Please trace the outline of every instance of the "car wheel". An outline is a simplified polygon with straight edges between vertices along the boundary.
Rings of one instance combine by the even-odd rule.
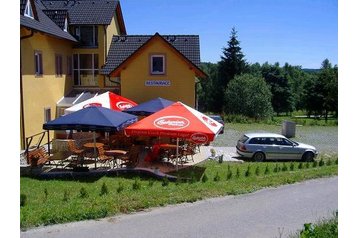
[[[309,162],[313,161],[314,157],[314,154],[311,152],[307,152],[305,153],[304,153],[302,157],[302,161]]]
[[[253,160],[257,162],[261,162],[265,160],[265,154],[261,152],[256,152],[253,156]]]

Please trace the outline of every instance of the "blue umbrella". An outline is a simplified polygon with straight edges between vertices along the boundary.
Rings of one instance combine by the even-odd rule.
[[[174,102],[169,100],[158,97],[149,101],[139,104],[138,105],[131,108],[127,109],[122,112],[124,112],[139,116],[147,116],[152,114],[164,108],[173,104]]]
[[[118,131],[123,129],[127,126],[137,121],[137,116],[131,115],[127,113],[116,111],[102,107],[88,107],[61,117],[43,124],[43,129],[48,130],[68,130],[91,131],[106,131],[104,132]]]
[[[102,107],[88,107],[77,111],[60,117],[56,119],[43,124],[43,129],[48,130],[71,130],[90,131],[94,131],[94,143],[96,146],[96,141],[95,132],[98,131],[110,132],[113,131],[118,131],[123,129],[129,125],[137,121],[137,116],[131,115],[127,113],[116,111]],[[96,147],[94,145],[94,154],[97,154]],[[97,167],[95,162],[95,168]]]

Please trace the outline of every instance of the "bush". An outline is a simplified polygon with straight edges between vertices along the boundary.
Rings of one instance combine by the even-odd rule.
[[[228,164],[227,178],[227,180],[230,180],[232,177],[232,172],[229,165]]]
[[[266,175],[270,173],[270,170],[268,165],[267,164],[264,172],[265,176]]]
[[[291,162],[290,167],[290,171],[294,171],[294,164],[295,163]]]
[[[240,171],[239,167],[237,167],[236,172],[236,177],[239,178],[240,176]]]
[[[204,173],[201,180],[204,184],[205,183],[208,181],[208,178],[206,174]]]
[[[325,164],[323,159],[321,159],[318,164],[320,167],[324,166],[324,164]]]
[[[247,177],[251,176],[251,169],[250,164],[247,168],[247,170],[245,172],[245,177]]]
[[[220,181],[220,177],[218,172],[217,172],[213,180],[216,182]]]
[[[118,186],[116,190],[116,191],[118,194],[122,192],[124,189],[124,187],[121,182],[118,182]]]
[[[64,192],[63,199],[61,199],[65,202],[69,201],[69,193],[66,189]]]
[[[276,173],[280,172],[280,168],[277,162],[276,165],[274,169],[274,173]]]
[[[101,187],[100,197],[101,196],[109,194],[108,193],[108,188],[106,184],[107,183],[103,183]]]
[[[285,162],[284,164],[283,162],[282,171],[288,171],[288,168]]]
[[[164,186],[168,186],[169,184],[169,180],[167,176],[164,176],[163,181],[162,179],[162,184],[163,188]]]
[[[136,177],[135,180],[132,186],[132,189],[135,190],[140,190],[141,186],[141,185],[138,179]]]
[[[317,167],[318,163],[316,160],[314,160],[312,166],[313,168]]]
[[[82,198],[87,198],[89,196],[87,190],[83,187],[81,187],[79,197]]]
[[[257,177],[260,173],[260,168],[258,165],[255,170],[255,174]]]
[[[20,207],[22,207],[26,205],[27,199],[27,195],[23,194],[20,194]]]
[[[301,161],[298,166],[298,169],[302,169],[303,167],[303,163]]]

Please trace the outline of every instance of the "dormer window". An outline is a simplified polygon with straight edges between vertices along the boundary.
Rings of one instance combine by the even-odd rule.
[[[79,47],[90,47],[88,48],[98,47],[98,27],[93,25],[82,25],[80,26],[76,26],[75,25],[73,34],[74,32],[75,37],[79,42]]]
[[[165,73],[165,56],[163,55],[151,55],[150,58],[151,62],[150,60],[151,65],[150,72],[153,75],[164,75]]]
[[[30,1],[31,0],[27,0],[26,7],[25,6],[24,16],[34,19],[33,11]]]
[[[65,19],[64,26],[63,30],[66,32],[67,32],[68,26],[67,16]]]

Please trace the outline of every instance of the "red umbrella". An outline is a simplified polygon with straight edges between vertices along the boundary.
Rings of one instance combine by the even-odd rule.
[[[182,138],[193,141],[195,143],[200,144],[204,144],[210,141],[213,141],[223,125],[200,112],[180,102],[177,102],[141,120],[127,127],[125,130],[126,135],[141,136],[155,136],[177,138],[177,146],[178,144],[178,138]],[[177,149],[177,158],[178,156],[178,147]]]
[[[84,101],[66,109],[65,110],[65,114],[68,114],[79,110],[90,106],[98,106],[108,108],[113,110],[122,111],[130,108],[137,105],[137,103],[136,103],[131,100],[111,92],[107,92],[105,93],[104,93]]]

